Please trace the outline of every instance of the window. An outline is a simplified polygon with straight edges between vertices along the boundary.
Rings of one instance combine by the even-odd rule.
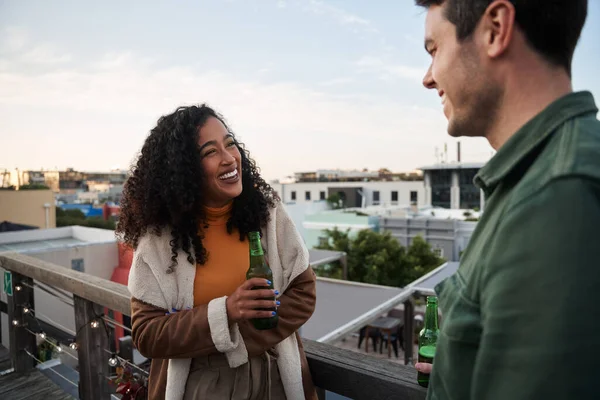
[[[310,191],[306,191],[305,194],[305,199],[306,201],[310,201],[311,199],[311,193]]]
[[[373,204],[379,204],[380,200],[380,192],[378,191],[374,191],[373,194]]]
[[[296,191],[292,191],[291,194],[291,200],[294,201],[296,200]]]
[[[324,191],[320,191],[320,200],[326,200],[326,192]]]
[[[418,202],[418,192],[416,191],[411,191],[410,194],[410,199],[411,205],[416,205]]]
[[[84,260],[82,259],[72,259],[71,262],[71,266],[72,270],[78,271],[81,272],[85,272],[84,269]]]
[[[392,191],[391,194],[391,200],[392,202],[396,202],[397,204],[398,200],[398,191]]]
[[[460,194],[460,208],[471,209],[480,207],[481,193],[478,187],[474,183],[474,179],[478,171],[479,170],[473,169],[468,169],[466,170],[462,170],[458,172],[459,176]]]

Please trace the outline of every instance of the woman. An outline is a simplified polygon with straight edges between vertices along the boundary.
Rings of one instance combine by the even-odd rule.
[[[226,125],[222,117],[205,105],[178,108],[173,114],[161,117],[145,142],[140,155],[125,186],[117,234],[135,250],[128,286],[132,296],[132,334],[134,343],[141,354],[152,359],[149,383],[149,398],[153,400],[222,399],[317,399],[297,330],[311,317],[315,303],[315,276],[308,264],[308,251],[273,189],[261,178],[254,162]],[[267,260],[272,270],[274,290],[250,290],[257,286],[266,286],[265,280],[257,278],[246,281],[245,274],[249,266],[248,232],[260,230]],[[277,307],[279,322],[276,328],[265,331],[254,330],[250,319],[271,317],[273,312],[256,310]]]

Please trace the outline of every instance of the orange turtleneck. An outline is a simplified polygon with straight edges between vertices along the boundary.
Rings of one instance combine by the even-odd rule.
[[[204,233],[202,243],[208,253],[208,261],[203,265],[197,264],[194,285],[194,306],[207,304],[212,300],[219,297],[231,295],[246,279],[246,273],[249,267],[249,243],[247,239],[239,241],[239,232],[235,228],[231,234],[227,233],[226,223],[231,214],[233,202],[223,208],[204,208],[207,221],[199,225],[199,231]]]

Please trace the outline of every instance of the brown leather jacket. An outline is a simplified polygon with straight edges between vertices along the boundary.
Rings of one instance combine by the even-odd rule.
[[[190,310],[185,310],[169,315],[165,315],[167,311],[147,304],[132,297],[132,335],[134,344],[141,354],[152,359],[149,381],[149,400],[161,400],[165,398],[168,358],[194,358],[218,353],[212,340],[207,315],[207,305],[196,307]],[[277,328],[266,331],[256,331],[248,321],[239,322],[239,329],[250,357],[262,354],[292,334],[297,335],[302,367],[302,376],[305,398],[309,400],[316,400],[317,397],[308,366],[307,360],[297,331],[311,316],[314,311],[316,300],[316,276],[310,267],[298,276],[278,299],[281,303],[278,309],[279,321]]]

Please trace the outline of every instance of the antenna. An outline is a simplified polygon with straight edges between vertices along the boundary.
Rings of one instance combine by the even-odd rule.
[[[444,143],[444,161],[442,162],[447,163],[448,159],[448,150],[447,143]]]

